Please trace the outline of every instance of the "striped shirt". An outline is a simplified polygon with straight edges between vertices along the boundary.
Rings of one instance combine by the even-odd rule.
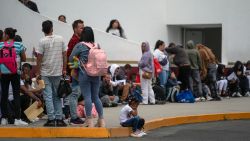
[[[22,43],[20,42],[14,42],[14,46],[16,50],[16,59],[18,71],[18,75],[19,74],[21,73],[20,69],[21,71],[21,54],[26,51],[24,50],[26,49]],[[1,50],[4,46],[4,42],[0,42],[0,48]],[[9,41],[8,44],[10,43]]]
[[[49,36],[46,36],[40,39],[39,46],[40,47],[36,48],[36,52],[43,55],[42,61],[41,64],[41,75],[44,76],[58,76],[62,75],[63,65],[63,52],[65,52],[67,51],[67,47],[66,47],[62,37],[57,35],[53,35]]]

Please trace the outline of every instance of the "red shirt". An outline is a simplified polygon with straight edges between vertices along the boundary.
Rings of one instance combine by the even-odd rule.
[[[75,34],[74,33],[68,44],[67,55],[67,60],[69,60],[69,56],[70,56],[72,51],[73,51],[74,46],[78,43],[79,43],[79,39],[81,39]],[[70,70],[71,71],[68,66],[67,64],[67,74],[70,74]]]
[[[79,43],[79,39],[81,39],[75,34],[74,33],[68,44],[67,56],[69,59],[69,55],[70,56],[72,51],[73,51],[74,46],[78,43]]]

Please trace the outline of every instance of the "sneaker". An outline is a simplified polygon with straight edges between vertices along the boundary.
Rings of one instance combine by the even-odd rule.
[[[19,126],[27,126],[29,124],[27,122],[20,120],[22,119],[17,120],[19,119],[15,119],[14,124],[14,125]]]
[[[56,127],[56,123],[55,120],[49,120],[43,125],[46,127]]]
[[[195,98],[195,102],[200,102],[201,100],[201,98],[199,97],[197,98]]]
[[[246,92],[248,93],[245,93],[244,97],[249,97],[250,96],[250,92]]]
[[[74,119],[70,119],[70,125],[80,125],[84,124],[84,121],[82,119],[78,118]]]
[[[143,137],[144,136],[148,134],[142,130],[141,129],[140,133]]]
[[[200,97],[201,101],[206,101],[206,98],[202,97]]]
[[[211,101],[213,98],[209,96],[207,96],[206,99],[207,101]]]
[[[242,97],[242,96],[239,92],[235,95],[238,97]]]
[[[8,124],[8,120],[6,118],[2,118],[1,121],[1,125],[7,125]]]
[[[56,120],[56,127],[66,127],[68,125],[62,120]]]
[[[232,97],[236,97],[237,95],[237,93],[235,91],[232,95]]]
[[[143,136],[141,133],[142,132],[134,132],[130,134],[131,137],[135,137],[139,138]]]

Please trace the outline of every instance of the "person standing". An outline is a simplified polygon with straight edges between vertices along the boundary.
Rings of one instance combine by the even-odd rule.
[[[205,46],[201,44],[199,44],[198,43],[197,48],[201,56],[202,63],[201,72],[201,78],[202,80],[206,80],[211,92],[212,98],[213,98],[212,100],[220,101],[221,99],[222,98],[218,95],[216,83],[217,69],[217,65],[218,61],[217,61],[216,57],[212,51],[212,50]]]
[[[195,101],[203,101],[206,99],[203,96],[202,89],[202,85],[200,76],[201,62],[200,54],[199,53],[195,46],[193,41],[191,40],[187,42],[186,47],[187,47],[186,51],[188,55],[191,67],[191,74],[189,79],[190,83],[190,87],[195,97]],[[193,88],[195,87],[196,89]]]
[[[69,101],[70,117],[71,115],[70,124],[73,125],[77,125],[84,124],[84,121],[80,119],[77,115],[77,110],[76,112],[78,100],[79,96],[80,98],[81,93],[78,80],[77,79],[77,78],[72,77],[71,80],[71,84],[72,92],[68,97]],[[72,26],[74,33],[71,38],[68,44],[67,57],[69,58],[70,55],[76,44],[79,43],[80,37],[84,27],[84,22],[80,19],[73,22]],[[68,67],[67,70],[68,74],[70,74],[70,70]]]
[[[162,72],[159,74],[160,84],[164,89],[165,87],[168,79],[169,73],[169,64],[168,57],[165,52],[165,43],[163,42],[164,41],[158,40],[155,45],[155,50],[153,54],[156,59],[157,57],[157,59],[161,65],[162,67]]]
[[[0,70],[1,74],[1,85],[2,89],[1,102],[1,108],[2,116],[1,125],[5,125],[9,122],[7,121],[8,113],[8,106],[9,87],[11,82],[13,92],[14,100],[14,106],[15,116],[14,125],[27,125],[29,124],[25,122],[20,119],[21,118],[20,97],[20,76],[21,72],[20,70],[21,66],[21,62],[25,62],[26,60],[25,48],[21,42],[18,42],[14,41],[15,34],[18,30],[11,28],[6,28],[4,31],[4,35],[3,40],[6,42],[0,42],[0,49],[3,51],[2,49],[8,45],[9,45],[9,48],[13,46],[13,47],[9,53],[10,56],[16,55],[15,62],[12,62],[16,65],[15,66],[12,71],[9,67],[4,66],[10,64],[1,64]],[[15,53],[11,52],[15,49]],[[3,59],[2,56],[1,59]]]
[[[94,127],[93,118],[91,113],[92,109],[92,101],[95,105],[96,109],[98,113],[98,118],[99,118],[96,126],[101,127],[105,127],[105,123],[103,113],[103,106],[99,97],[100,80],[100,76],[89,76],[86,71],[84,67],[80,66],[78,70],[78,77],[79,83],[84,99],[85,106],[86,112],[86,121],[87,127]],[[69,61],[72,62],[75,56],[79,56],[79,60],[82,64],[86,64],[88,61],[88,57],[90,48],[86,45],[82,43],[78,43],[74,48],[69,58]],[[81,34],[80,41],[90,44],[94,46],[95,44],[94,33],[91,27],[84,27],[84,28]]]
[[[154,92],[152,88],[152,80],[154,72],[153,55],[150,50],[149,43],[147,42],[143,42],[141,46],[142,54],[141,60],[139,62],[138,66],[140,70],[140,78],[141,82],[142,96],[143,98],[142,103],[147,105],[149,100],[150,104],[155,104],[155,97]]]
[[[174,56],[173,60],[174,64],[178,66],[179,70],[178,80],[181,81],[181,86],[180,90],[185,90],[190,89],[189,79],[191,71],[190,64],[190,62],[187,54],[183,46],[177,45],[178,46],[169,47],[165,49],[167,53],[174,54]]]
[[[66,53],[67,47],[66,47],[62,37],[58,35],[54,35],[53,32],[53,25],[52,21],[48,20],[42,23],[42,30],[44,33],[45,37],[41,38],[39,43],[39,47],[36,49],[37,55],[37,70],[36,75],[39,76],[41,75],[46,85],[44,91],[43,90],[47,114],[48,116],[48,121],[43,125],[46,126],[53,127],[57,126],[58,127],[62,127],[67,126],[65,122],[63,120],[62,107],[62,103],[60,98],[58,97],[57,92],[62,75],[66,75],[66,66],[67,62]]]

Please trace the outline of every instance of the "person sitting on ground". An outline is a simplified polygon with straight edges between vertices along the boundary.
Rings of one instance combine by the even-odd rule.
[[[250,60],[248,61],[247,61],[246,65],[246,69],[245,74],[247,77],[249,81],[249,88],[250,86]]]
[[[237,60],[232,69],[229,74],[230,74],[227,78],[229,81],[229,91],[233,98],[234,97],[241,97],[242,95],[248,97],[250,95],[249,92],[249,82],[246,76],[245,75],[244,70],[244,66],[242,62],[238,61]]]
[[[66,23],[67,23],[66,20],[66,16],[65,15],[61,15],[58,17],[58,21],[60,21]]]
[[[43,89],[43,84],[38,85],[38,87],[34,88],[32,88],[32,80],[30,76],[30,72],[32,68],[31,64],[25,63],[22,66],[22,71],[20,83],[20,87],[21,93],[20,97],[21,111],[21,119],[27,122],[30,122],[24,113],[25,110],[30,106],[31,100],[32,98],[32,101],[37,101],[38,108],[40,108],[43,104],[42,105],[41,95],[40,95]]]
[[[115,107],[119,104],[117,104],[119,100],[119,97],[115,95],[114,95],[113,91],[113,87],[111,83],[111,78],[110,74],[105,74],[102,79],[102,82],[100,87],[99,94],[101,101],[103,105],[103,107]]]
[[[131,79],[132,75],[131,77],[132,73],[131,75],[132,71],[131,73],[132,67],[130,64],[125,64],[122,68],[121,66],[118,72],[117,79],[120,80],[127,80],[125,81],[129,83],[132,82],[132,77]]]
[[[127,97],[128,97],[129,93],[130,84],[128,83],[126,83],[126,78],[119,72],[121,72],[120,70],[120,66],[116,64],[112,64],[109,69],[109,71],[111,75],[111,82],[113,86],[113,91],[115,95],[119,96],[120,101],[118,102],[122,102],[126,101]]]
[[[221,64],[219,64],[217,70],[217,86],[218,94],[222,96],[227,96],[226,94],[227,90],[228,82],[225,75],[225,65]]]
[[[138,115],[138,108],[140,101],[136,97],[132,96],[130,96],[128,102],[128,104],[121,109],[120,116],[120,125],[124,127],[132,127],[132,131],[131,136],[134,137],[141,137],[147,134],[142,130],[145,122],[145,120]]]
[[[109,25],[107,29],[106,30],[107,33],[111,33],[113,35],[118,36],[122,38],[126,39],[126,36],[123,29],[120,24],[118,20],[116,19],[112,19],[114,20],[111,20]]]

